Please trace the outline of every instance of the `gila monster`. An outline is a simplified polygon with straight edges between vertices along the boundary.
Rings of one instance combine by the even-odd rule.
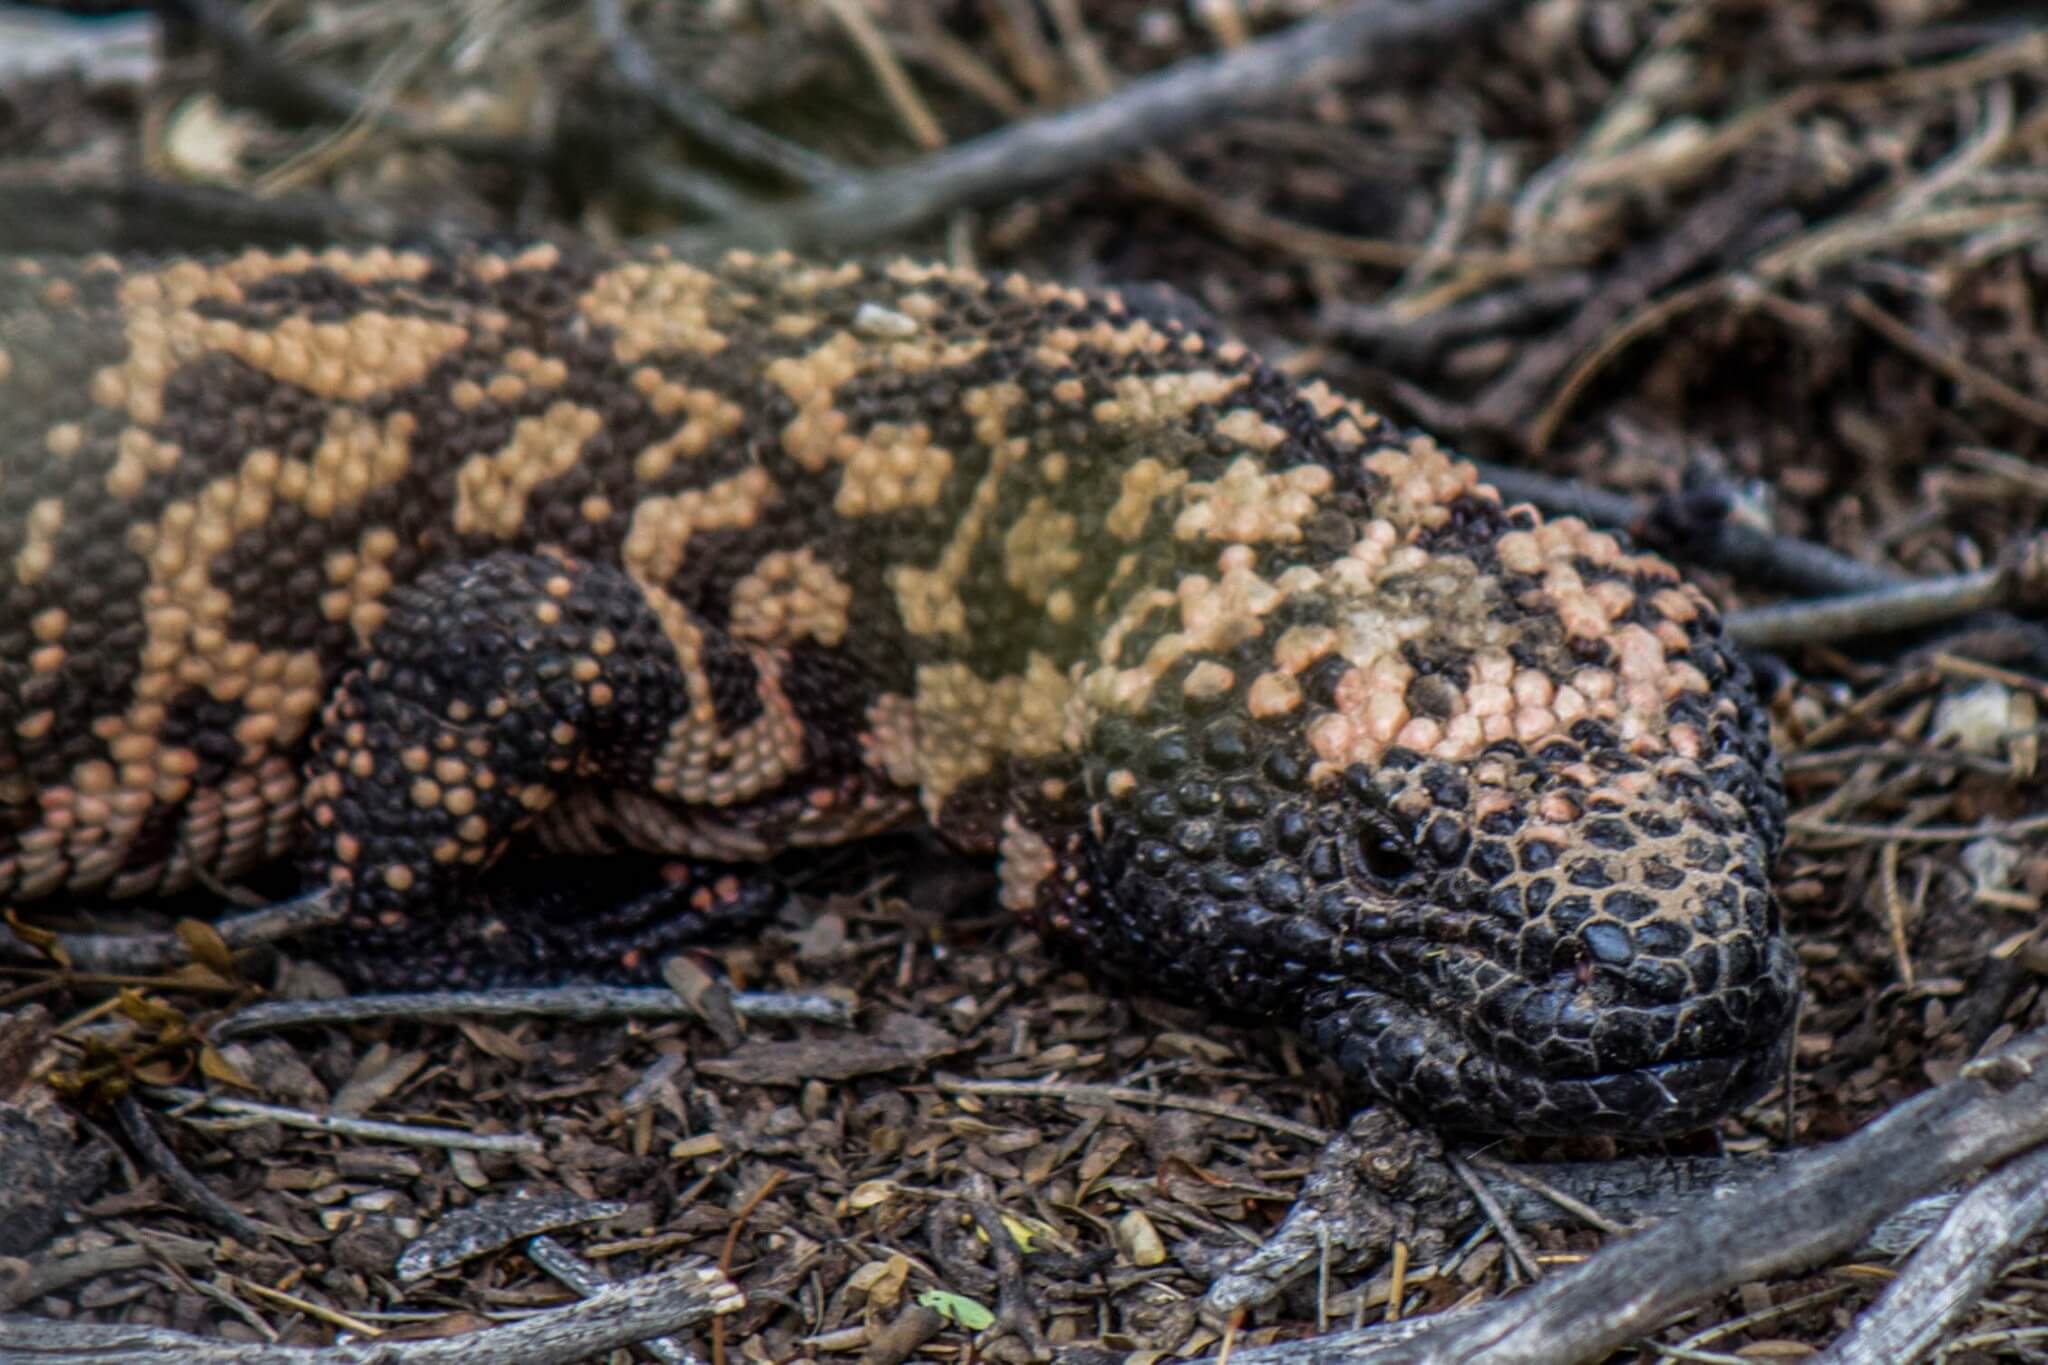
[[[460,947],[422,956],[410,934],[448,912],[507,847],[636,848],[733,863],[925,821],[956,848],[1000,855],[1000,900],[1088,962],[1168,997],[1294,1023],[1364,1089],[1445,1129],[1649,1136],[1692,1129],[1753,1097],[1781,1066],[1799,987],[1766,873],[1785,826],[1775,764],[1747,672],[1702,593],[1620,536],[1502,502],[1466,463],[1319,383],[1298,383],[1156,291],[1109,292],[912,262],[831,265],[737,251],[715,263],[546,245],[514,251],[325,250],[168,260],[7,261],[0,279],[0,900],[133,896],[222,881],[283,858],[345,902],[344,958],[365,974],[477,976]],[[573,935],[533,971],[632,971],[642,954]]]

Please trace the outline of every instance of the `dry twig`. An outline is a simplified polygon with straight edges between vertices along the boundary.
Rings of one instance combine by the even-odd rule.
[[[743,164],[758,167],[814,191],[850,184],[851,174],[826,157],[778,137],[730,113],[677,74],[663,70],[629,27],[620,0],[590,0],[591,17],[618,76],[630,91],[678,129]],[[745,211],[745,202],[734,196],[726,202],[731,212]]]
[[[693,1018],[689,1005],[666,988],[578,985],[563,987],[359,995],[336,999],[259,1003],[235,1012],[209,1027],[209,1036],[215,1043],[254,1033],[311,1025],[351,1023],[377,1019],[439,1019],[540,1017],[579,1021]],[[834,995],[736,991],[731,999],[735,1012],[751,1020],[807,1022],[843,1026],[851,1021],[849,1002]]]
[[[2033,398],[1939,344],[1922,338],[1916,331],[1871,300],[1867,294],[1855,293],[1848,297],[1847,309],[1859,320],[1893,344],[1959,385],[1966,392],[1975,393],[2032,426],[2048,429],[2048,403]]]
[[[235,1208],[188,1169],[158,1133],[152,1119],[133,1094],[124,1094],[113,1102],[119,1126],[148,1169],[159,1175],[181,1203],[189,1210],[220,1227],[246,1245],[258,1248],[270,1242],[271,1234]]]
[[[53,952],[40,947],[41,930],[34,941],[17,935],[0,932],[0,959],[47,966],[61,952],[61,965],[72,971],[109,975],[142,975],[161,971],[191,960],[188,942],[176,933],[119,934],[49,934]],[[348,907],[321,889],[281,903],[217,920],[211,926],[228,948],[235,951],[278,942],[342,922]]]
[[[28,1304],[45,1295],[57,1293],[71,1285],[167,1262],[191,1269],[211,1265],[217,1249],[215,1241],[156,1234],[137,1242],[33,1261],[16,1261],[10,1266],[0,1262],[0,1312]]]
[[[438,1127],[361,1119],[342,1115],[323,1115],[276,1105],[212,1095],[178,1087],[152,1087],[151,1092],[182,1106],[204,1107],[231,1117],[262,1119],[288,1127],[371,1140],[440,1148],[535,1155],[544,1151],[541,1139],[527,1134],[483,1134]]]
[[[944,1093],[1010,1097],[1095,1105],[1119,1104],[1180,1109],[1205,1114],[1284,1133],[1321,1147],[1335,1136],[1328,1131],[1271,1114],[1187,1096],[1147,1091],[1130,1087],[1052,1082],[973,1081],[940,1077],[933,1086]]]

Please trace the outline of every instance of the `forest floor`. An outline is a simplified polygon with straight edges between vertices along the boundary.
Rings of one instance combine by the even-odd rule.
[[[954,150],[1129,91],[1133,82],[1358,7],[1310,0],[667,0],[620,7],[553,0],[278,0],[196,4],[152,46],[153,20],[0,7],[0,250],[191,249],[293,241],[781,238],[813,251],[901,249],[1094,284],[1171,283],[1292,373],[1321,376],[1485,459],[1622,499],[1624,518],[1734,609],[1817,595],[1830,581],[1778,556],[1694,553],[1725,520],[1832,550],[1874,580],[1959,575],[2003,563],[2048,521],[2048,38],[2028,9],[1919,0],[1473,0],[1450,41],[1403,46],[1356,75],[1140,139],[1045,159],[1019,141],[1011,185],[970,189]],[[228,1343],[436,1337],[574,1298],[516,1245],[402,1283],[394,1258],[437,1220],[515,1191],[563,1201],[562,1243],[618,1281],[702,1256],[730,1271],[749,1304],[684,1342],[703,1357],[773,1360],[1214,1354],[1226,1330],[1197,1311],[1214,1270],[1274,1227],[1346,1106],[1333,1070],[1283,1033],[1103,990],[994,909],[986,870],[905,839],[810,862],[767,933],[702,955],[736,986],[854,1001],[853,1023],[408,1019],[302,1028],[201,1046],[224,1011],[257,995],[331,992],[319,966],[262,956],[116,985],[0,965],[0,1029],[47,1009],[58,1076],[92,1099],[128,1085],[180,1164],[263,1233],[253,1242],[200,1217],[106,1109],[80,1108],[119,1153],[112,1178],[46,1246],[0,1264],[0,1303],[49,1319],[167,1325]],[[1705,1135],[1644,1150],[1595,1141],[1502,1143],[1487,1150],[1515,1162],[1799,1149],[1836,1140],[2048,1017],[2048,787],[2038,766],[2048,662],[2041,626],[1984,613],[1911,632],[1759,651],[1795,814],[1777,882],[1807,981],[1791,1083]],[[1823,1350],[1888,1283],[1888,1264],[1855,1261],[1728,1289],[1631,1349],[1638,1360],[1796,1358]],[[1515,1284],[1514,1258],[1484,1230],[1444,1261],[1314,1277],[1236,1325],[1233,1352],[1345,1325],[1491,1299]],[[1952,1359],[2047,1358],[2048,1274],[2037,1238],[1948,1333]],[[492,1150],[422,1145],[169,1104],[157,1085],[507,1139]],[[1572,1225],[1527,1230],[1539,1265],[1570,1265],[1609,1238]],[[1009,1081],[1049,1081],[1036,1097],[986,1093]],[[1006,1328],[974,1340],[977,1305]]]

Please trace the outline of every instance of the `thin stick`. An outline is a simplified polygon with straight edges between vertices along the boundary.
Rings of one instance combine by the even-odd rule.
[[[1613,1236],[1624,1235],[1628,1229],[1601,1213],[1589,1204],[1578,1199],[1525,1168],[1518,1168],[1485,1155],[1474,1153],[1461,1158],[1477,1171],[1519,1185],[1578,1218],[1589,1226]]]
[[[2048,428],[2048,404],[2032,397],[1954,353],[1924,339],[1907,324],[1882,308],[1863,293],[1850,294],[1846,304],[1851,314],[1891,343],[1968,391],[1976,394],[2021,420],[2037,427]]]
[[[1977,611],[2014,603],[2008,575],[1999,568],[1901,584],[1888,588],[1845,596],[1748,609],[1730,615],[1729,629],[1745,647],[1775,649],[1854,638],[1863,635],[1900,631],[1951,620]]]
[[[382,1336],[384,1329],[330,1307],[243,1277],[228,1277],[235,1289],[326,1323],[331,1326],[369,1338]]]
[[[23,1305],[76,1283],[167,1262],[192,1269],[212,1264],[217,1240],[167,1236],[149,1236],[139,1243],[119,1245],[45,1260],[15,1263],[27,1267],[11,1278],[0,1275],[0,1312]]]
[[[1050,1100],[1093,1105],[1126,1104],[1181,1109],[1248,1124],[1292,1136],[1319,1146],[1330,1141],[1334,1135],[1327,1130],[1253,1110],[1185,1096],[1156,1093],[1133,1088],[1102,1085],[1049,1082],[974,1081],[940,1079],[933,1083],[940,1092]]]
[[[1898,867],[1900,844],[1895,840],[1888,840],[1881,844],[1879,862],[1880,894],[1884,905],[1888,934],[1901,982],[1909,992],[1916,988],[1916,976],[1907,939],[1907,907],[1898,887]]]
[[[477,1134],[453,1129],[316,1114],[308,1111],[221,1096],[212,1096],[180,1087],[159,1087],[149,1091],[178,1104],[202,1106],[221,1114],[270,1120],[289,1127],[351,1137],[428,1147],[538,1155],[545,1151],[541,1138],[528,1134]]]
[[[271,1235],[213,1191],[182,1163],[166,1142],[141,1104],[131,1092],[114,1101],[116,1120],[146,1166],[159,1174],[183,1206],[218,1226],[251,1248],[268,1246]]]
[[[771,1172],[758,1189],[742,1203],[729,1226],[722,1246],[718,1267],[720,1275],[729,1275],[739,1235],[757,1207],[777,1188],[788,1175],[788,1168],[778,1168]],[[713,1323],[712,1334],[713,1359],[716,1365],[724,1365],[727,1357],[723,1321]]]
[[[993,1183],[983,1174],[977,1171],[968,1177],[962,1197],[985,1237],[995,1269],[998,1289],[996,1317],[1000,1325],[1018,1337],[1032,1360],[1047,1360],[1051,1355],[1025,1275],[1023,1256],[998,1207]]]
[[[686,1002],[666,988],[578,985],[565,987],[381,994],[326,1000],[256,1003],[210,1026],[207,1037],[217,1043],[249,1034],[302,1026],[351,1023],[382,1019],[547,1017],[581,1022],[623,1019],[670,1019],[694,1017]],[[769,992],[736,992],[731,999],[736,1012],[751,1020],[809,1022],[845,1027],[852,1017],[847,1001],[831,995]]]
[[[1659,1343],[1655,1348],[1659,1355],[1676,1359],[1721,1362],[1740,1362],[1746,1358],[1703,1349],[1710,1344],[1752,1329],[1764,1323],[1800,1313],[1855,1291],[1857,1287],[1853,1281],[1834,1285],[1719,1322],[1698,1332],[1677,1345]]]
[[[1467,1187],[1513,1259],[1530,1283],[1538,1282],[1544,1277],[1534,1253],[1512,1218],[1495,1198],[1475,1168],[1455,1153],[1446,1152],[1446,1161]]]
[[[1811,821],[1795,815],[1788,822],[1789,827],[1801,836],[1802,845],[1812,846],[1819,840],[1877,841],[1886,840],[1904,843],[1941,843],[1968,842],[1984,838],[2009,838],[2048,831],[2048,814],[1976,826],[1952,825],[1881,825]]]
[[[864,9],[854,0],[818,0],[839,23],[867,63],[906,133],[926,152],[935,151],[947,144],[946,134]]]

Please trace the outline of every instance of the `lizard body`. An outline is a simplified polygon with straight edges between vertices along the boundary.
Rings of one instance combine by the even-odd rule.
[[[585,851],[625,845],[742,862],[926,819],[953,845],[1000,856],[1003,902],[1088,959],[1168,994],[1293,1021],[1374,1092],[1446,1127],[1660,1134],[1695,1126],[1756,1093],[1781,1057],[1798,986],[1766,875],[1784,817],[1761,711],[1711,604],[1666,564],[1610,534],[1503,505],[1462,462],[1321,385],[1292,382],[1224,335],[1117,294],[902,262],[870,267],[736,253],[715,265],[542,246],[516,252],[335,251],[195,260],[0,263],[0,899],[146,895],[292,858],[350,904],[348,940],[370,971],[515,840]],[[460,980],[459,958],[409,968]]]

